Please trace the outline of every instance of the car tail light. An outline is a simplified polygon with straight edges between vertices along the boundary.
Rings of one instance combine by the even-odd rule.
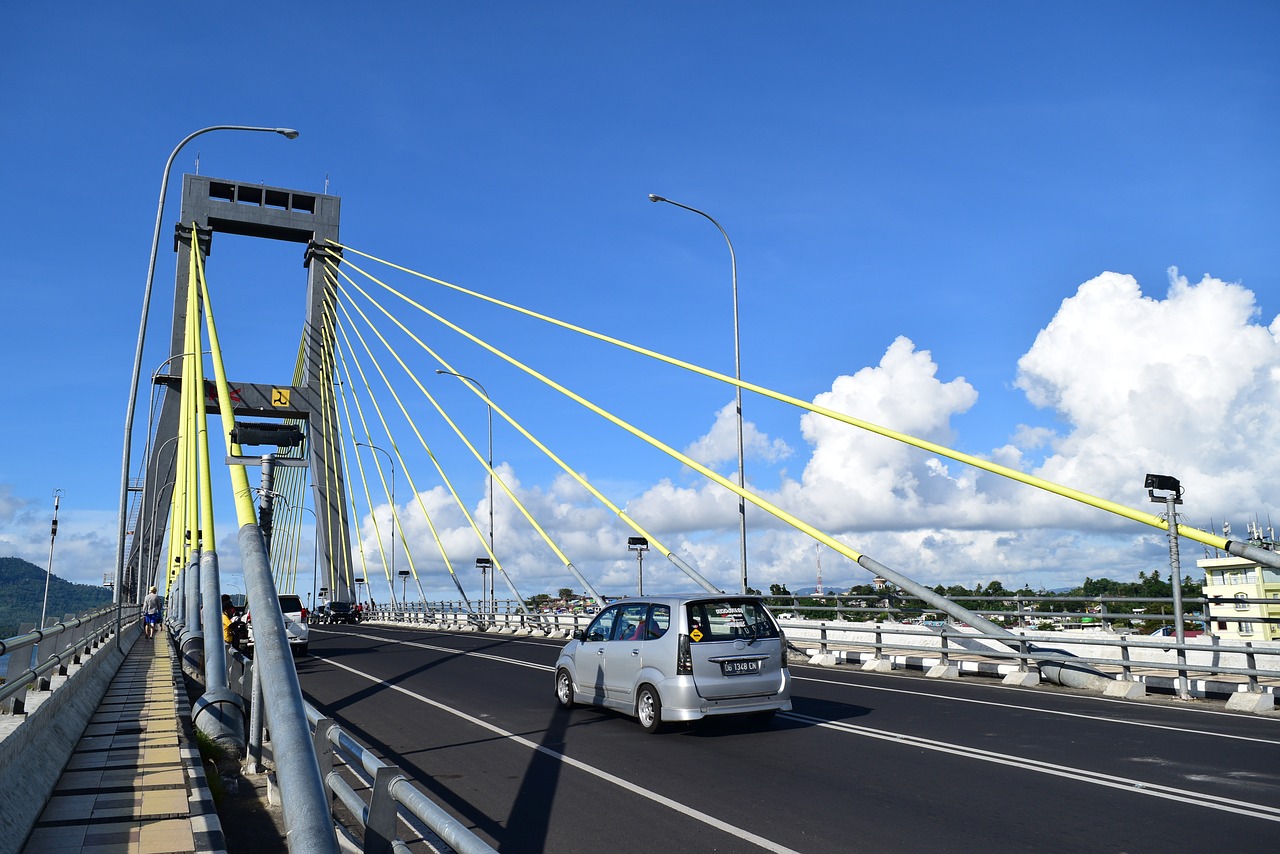
[[[677,675],[692,675],[693,670],[689,636],[685,634],[680,634],[678,638],[677,667],[676,671]]]
[[[788,643],[784,632],[779,628],[779,634],[781,657],[781,668],[786,669],[788,668]]]
[[[300,619],[301,623],[306,624],[308,621],[308,611],[305,607],[300,610]]]

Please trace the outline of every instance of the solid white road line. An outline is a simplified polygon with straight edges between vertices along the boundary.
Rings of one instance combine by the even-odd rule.
[[[1276,822],[1280,822],[1280,808],[1273,807],[1071,767],[909,735],[808,716],[793,712],[783,712],[781,717],[850,734],[898,743],[1084,782]],[[1104,719],[1076,713],[1002,704],[991,701],[962,698],[870,685],[872,690],[919,694],[933,698],[997,706],[1012,709],[1149,727],[1198,735],[1220,736],[1271,744],[1275,741],[1117,719]],[[450,654],[470,656],[552,672],[554,667],[488,654],[397,639],[396,643]],[[673,802],[614,779],[602,772],[516,736],[507,734],[520,742],[624,787],[665,803]],[[423,700],[432,705],[498,732],[506,732],[457,710],[384,682],[347,666],[325,659],[328,663]],[[860,688],[869,686],[807,677],[794,677],[802,680]],[[370,640],[388,640],[374,635],[359,635]],[[729,832],[737,832],[737,828],[717,823]],[[719,821],[707,815],[708,824]],[[683,812],[685,807],[675,805]]]
[[[803,676],[793,675],[793,681],[803,681],[854,688],[864,690],[906,694],[954,702],[994,706],[1004,709],[1023,711],[1042,714],[1084,719],[1096,722],[1149,728],[1195,735],[1253,742],[1280,747],[1280,740],[1254,737],[1157,723],[1116,718],[1023,705],[941,694],[923,690],[916,690]],[[1184,710],[1177,710],[1201,712],[1203,710]],[[1130,705],[1144,705],[1130,702]]]
[[[1157,784],[1005,754],[842,722],[834,722],[791,712],[783,712],[780,717],[846,733],[1003,765],[1127,791],[1137,794],[1166,799],[1280,823],[1280,808]]]
[[[488,722],[399,686],[388,683],[371,675],[329,659],[322,659],[326,664],[344,670],[388,689],[393,690],[494,733],[509,741],[544,754],[579,770],[715,828],[725,833],[777,854],[801,854],[796,851],[681,803],[616,777],[604,771],[510,732]]]

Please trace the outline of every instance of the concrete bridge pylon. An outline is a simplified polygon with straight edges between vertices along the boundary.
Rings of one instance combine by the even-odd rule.
[[[336,296],[324,276],[325,263],[341,261],[340,252],[327,241],[339,239],[340,197],[187,174],[183,180],[181,215],[175,227],[174,248],[177,255],[169,372],[157,380],[176,392],[181,380],[188,289],[198,284],[189,280],[190,254],[194,247],[204,260],[211,256],[213,236],[217,232],[303,244],[307,286],[301,378],[299,382],[244,382],[231,379],[234,417],[279,419],[302,427],[316,515],[318,574],[332,590],[331,599],[354,600],[349,530],[331,356],[323,334],[326,312],[331,311]],[[165,569],[165,530],[176,469],[175,460],[180,411],[177,394],[165,394],[143,480],[140,518],[126,564],[122,601],[131,601]],[[221,411],[211,382],[205,384],[205,413],[215,416]],[[281,451],[281,456],[296,456],[299,451]]]

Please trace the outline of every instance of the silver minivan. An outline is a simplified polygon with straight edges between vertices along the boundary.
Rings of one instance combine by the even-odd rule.
[[[760,596],[708,594],[696,596],[647,596],[626,598],[610,604],[562,650],[555,669],[556,698],[566,709],[578,703],[609,707],[636,717],[648,732],[657,732],[666,722],[689,721],[717,715],[749,715],[764,724],[779,710],[791,710],[791,678],[787,663],[785,638]]]

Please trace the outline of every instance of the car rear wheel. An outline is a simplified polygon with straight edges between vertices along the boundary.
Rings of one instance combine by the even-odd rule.
[[[648,685],[643,685],[640,690],[637,698],[636,715],[642,727],[649,733],[656,733],[662,728],[661,711],[661,701],[656,689]]]
[[[560,705],[565,708],[572,708],[575,704],[572,680],[568,671],[564,669],[560,669],[557,673],[556,678],[556,696]]]

